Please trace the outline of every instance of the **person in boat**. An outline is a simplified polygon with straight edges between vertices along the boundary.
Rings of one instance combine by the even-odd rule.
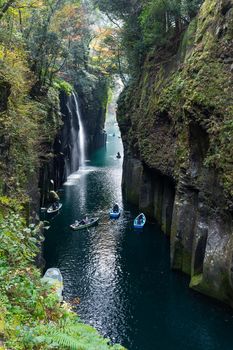
[[[54,202],[53,204],[52,202],[52,209],[55,210],[57,209],[59,204],[56,203],[58,202]]]
[[[59,202],[60,198],[57,193],[53,190],[52,189],[49,193],[49,198],[51,203],[52,201],[52,207],[54,210],[58,208],[59,206]]]
[[[86,217],[79,222],[80,225],[84,225],[88,224],[89,220],[87,215]]]
[[[115,212],[115,213],[119,211],[119,206],[116,202],[113,207],[113,212]]]
[[[138,224],[142,224],[143,222],[143,216],[141,213],[138,218]]]
[[[117,152],[116,158],[121,158],[121,156],[119,152]]]

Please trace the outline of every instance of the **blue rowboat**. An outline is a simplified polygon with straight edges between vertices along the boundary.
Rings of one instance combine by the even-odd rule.
[[[114,212],[110,211],[110,218],[115,219],[119,218],[120,216],[120,209],[119,212]]]
[[[143,228],[146,222],[146,218],[144,214],[142,213],[140,213],[134,220],[134,228],[139,229]]]
[[[120,216],[120,208],[117,204],[115,205],[114,205],[112,209],[111,208],[109,214],[111,219],[118,219]]]

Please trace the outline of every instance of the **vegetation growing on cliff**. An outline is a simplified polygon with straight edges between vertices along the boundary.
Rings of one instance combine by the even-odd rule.
[[[172,157],[176,163],[175,173],[179,175],[180,167],[188,167],[192,161],[190,133],[192,123],[196,123],[206,133],[205,140],[207,149],[203,161],[205,166],[219,173],[221,183],[229,200],[232,193],[233,184],[232,169],[232,105],[232,81],[230,77],[232,70],[232,61],[230,57],[232,50],[231,40],[232,36],[232,16],[229,2],[218,3],[206,0],[201,7],[202,1],[157,1],[143,1],[137,8],[137,21],[143,44],[143,64],[137,63],[139,73],[131,83],[123,97],[131,96],[127,103],[139,104],[139,108],[134,114],[139,125],[138,134],[141,155],[146,162],[152,166],[156,159],[160,162],[165,164],[167,160],[159,154],[160,150],[156,145],[156,139],[163,136],[156,134],[156,124],[162,121],[172,123],[176,137],[176,151]],[[123,37],[127,32],[128,16],[122,15],[121,19],[126,23],[123,30]],[[115,15],[120,16],[115,8],[109,8]],[[227,16],[227,24],[224,28],[224,16]],[[169,149],[163,151],[169,158]],[[107,1],[99,1],[101,7]],[[132,54],[137,52],[131,46]],[[135,9],[132,2],[131,7]],[[134,91],[133,96],[130,89]],[[144,115],[143,120],[140,115]],[[134,42],[136,46],[136,37]]]
[[[23,208],[17,201],[4,197],[0,197],[0,237],[1,241],[0,252],[0,338],[4,341],[5,347],[0,347],[0,349],[28,350],[31,349],[39,350],[52,349],[84,349],[89,350],[100,349],[105,350],[110,349],[123,350],[123,347],[118,345],[110,346],[108,339],[103,338],[91,327],[80,322],[80,319],[71,310],[67,303],[60,305],[57,296],[48,285],[41,283],[40,276],[40,272],[34,265],[34,261],[36,256],[39,252],[41,238],[39,226],[31,225],[27,227],[22,213]]]
[[[188,25],[192,19],[197,13],[203,0],[187,0],[183,1],[177,0],[162,0],[150,1],[152,0],[129,1],[93,0],[95,4],[99,7],[101,11],[105,12],[111,21],[116,24],[119,20],[123,24],[118,34],[120,38],[122,50],[128,59],[128,64],[129,72],[134,75],[139,73],[149,48],[165,45],[179,35]]]
[[[154,45],[157,47],[168,43],[174,36],[178,36],[187,26],[190,22],[196,15],[203,0],[188,0],[184,1],[176,0],[166,0],[164,1],[158,0],[156,1],[145,1],[142,7],[142,11],[139,18],[142,29],[143,36],[145,44],[150,47]]]
[[[175,72],[167,79],[163,76],[163,89],[161,94],[154,102],[154,108],[162,112],[167,111],[171,117],[179,120],[182,116],[182,129],[184,130],[186,125],[195,121],[204,130],[206,130],[206,143],[210,142],[208,152],[204,157],[205,166],[211,166],[219,171],[222,184],[226,191],[226,194],[233,195],[232,188],[233,188],[232,167],[231,163],[233,146],[232,141],[233,128],[232,127],[232,103],[229,102],[232,95],[232,82],[229,78],[229,74],[231,70],[230,63],[224,53],[231,51],[230,32],[230,25],[217,39],[215,31],[221,28],[221,16],[216,5],[214,6],[210,2],[206,1],[199,14],[198,20],[191,24],[190,28],[180,45],[182,48],[181,58],[183,66],[181,70]],[[207,31],[205,26],[208,16],[212,16],[212,22]],[[188,162],[190,156],[187,153],[186,159]]]
[[[144,203],[138,203],[144,210],[148,210],[150,204],[153,208],[152,215],[166,224],[167,218],[161,218],[160,209],[162,205],[164,213],[171,212],[171,264],[173,268],[181,270],[191,275],[191,286],[201,292],[232,304],[232,285],[231,264],[232,248],[231,239],[232,235],[233,183],[233,126],[232,122],[233,104],[233,82],[232,78],[233,66],[233,47],[232,43],[233,31],[233,0],[205,0],[199,9],[201,2],[197,2],[197,14],[194,18],[186,12],[181,29],[176,24],[175,13],[169,6],[169,12],[173,19],[168,30],[165,5],[173,1],[158,1],[144,2],[144,6],[139,15],[148,50],[144,56],[143,64],[139,68],[139,72],[130,82],[118,101],[118,117],[126,152],[125,170],[134,173],[133,162],[138,159],[145,177],[139,185],[141,198],[147,197]],[[155,177],[157,173],[164,180],[169,178],[174,187],[175,195],[174,202],[169,208],[167,197],[167,186],[160,186],[163,193],[158,195],[157,186],[149,176]],[[126,181],[125,194],[130,187]]]
[[[60,306],[54,293],[40,282],[40,271],[33,266],[40,247],[39,227],[33,225],[27,226],[26,222],[31,221],[28,205],[32,191],[37,191],[38,173],[40,165],[53,157],[52,150],[55,136],[61,126],[59,94],[61,90],[68,94],[72,92],[73,77],[82,69],[88,70],[88,55],[90,36],[90,30],[82,1],[65,0],[37,1],[33,0],[11,1],[0,0],[0,237],[1,241],[0,252],[0,348],[17,350],[42,349],[123,349],[119,346],[110,346],[108,341],[100,336],[92,327],[82,324],[77,316],[71,312],[66,304]]]
[[[232,168],[232,81],[229,77],[232,72],[232,20],[225,21],[225,17],[232,8],[224,5],[229,3],[206,0],[197,17],[202,0],[180,0],[142,0],[138,1],[94,0],[95,4],[106,13],[110,21],[116,24],[117,29],[109,31],[101,43],[109,47],[103,64],[103,45],[98,45],[101,59],[101,78],[118,70],[123,78],[128,74],[135,79],[124,93],[120,121],[133,127],[127,136],[129,145],[148,167],[155,168],[178,183],[184,174],[192,176],[197,193],[206,183],[200,170],[209,168],[219,174],[227,195],[232,194],[233,183]],[[0,6],[0,157],[0,191],[12,197],[20,197],[22,202],[29,200],[22,193],[38,169],[41,157],[50,157],[50,149],[60,124],[59,91],[64,89],[69,95],[73,87],[62,79],[72,82],[73,75],[82,68],[92,74],[100,67],[100,63],[94,54],[89,60],[88,54],[91,37],[82,1],[63,0],[39,1],[1,1]],[[27,227],[16,201],[10,202],[9,197],[1,197],[0,233],[2,243],[0,248],[1,260],[0,278],[1,286],[0,311],[0,332],[7,346],[16,350],[31,349],[97,348],[108,349],[107,341],[99,337],[94,330],[81,324],[78,318],[57,304],[57,300],[46,287],[41,285],[38,271],[32,267],[40,238],[36,226]],[[125,54],[128,59],[128,65],[121,66],[120,56]],[[106,102],[106,93],[102,90],[103,94],[99,93],[100,100]],[[187,272],[190,266],[191,255],[187,252]],[[179,257],[184,258],[183,245]]]
[[[91,32],[85,7],[80,1],[65,0],[39,1],[30,0],[26,1],[0,1],[0,9],[2,9],[0,35],[0,119],[0,169],[2,181],[0,190],[13,196],[27,187],[28,180],[36,176],[41,160],[49,159],[54,138],[61,125],[59,99],[61,89],[70,95],[72,88],[71,84],[77,79],[78,72],[88,69],[88,59],[89,45],[91,38]],[[92,75],[100,73],[91,68]]]

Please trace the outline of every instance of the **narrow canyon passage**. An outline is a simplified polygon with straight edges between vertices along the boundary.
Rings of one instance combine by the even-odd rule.
[[[233,342],[233,42],[233,0],[0,0],[0,282],[0,350],[231,350]]]
[[[132,226],[133,219],[138,213],[134,208],[122,202],[121,186],[122,168],[122,159],[116,159],[116,152],[123,153],[119,130],[113,112],[107,116],[106,130],[108,135],[107,150],[103,149],[97,151],[86,165],[70,176],[60,192],[63,205],[62,212],[51,220],[51,226],[46,235],[45,248],[46,268],[57,267],[61,270],[64,280],[64,298],[70,301],[78,297],[80,301],[75,310],[85,322],[95,326],[103,335],[108,337],[114,342],[119,342],[130,350],[168,350],[172,349],[209,350],[227,350],[231,348],[233,339],[233,312],[222,305],[194,292],[188,288],[188,280],[185,275],[170,271],[169,252],[169,240],[163,234],[156,223],[149,222],[141,233],[135,232]],[[86,214],[101,217],[99,226],[84,231],[71,231],[69,225]],[[108,210],[116,200],[125,210],[118,221],[109,221]]]

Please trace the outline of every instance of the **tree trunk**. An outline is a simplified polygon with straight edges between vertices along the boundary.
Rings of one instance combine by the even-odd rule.
[[[1,20],[5,12],[7,12],[7,11],[11,5],[12,6],[15,2],[15,0],[9,0],[3,4],[0,10],[0,20]]]

